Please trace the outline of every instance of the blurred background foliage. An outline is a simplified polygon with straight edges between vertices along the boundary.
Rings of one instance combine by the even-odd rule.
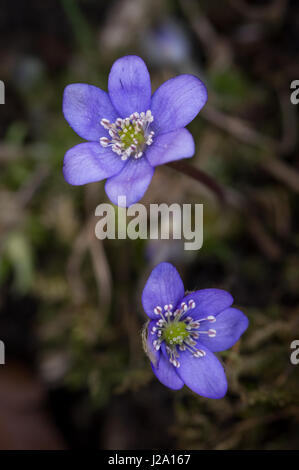
[[[299,366],[290,365],[290,342],[299,338],[299,264],[298,207],[299,177],[297,108],[290,103],[290,81],[299,78],[299,4],[294,0],[225,0],[113,0],[52,0],[20,2],[1,0],[0,77],[6,85],[6,104],[0,107],[0,337],[6,344],[6,365],[0,369],[0,444],[1,448],[212,449],[281,449],[298,448],[299,393]],[[108,72],[114,60],[124,54],[140,54],[149,66],[154,90],[165,80],[179,73],[195,73],[206,83],[209,93],[208,105],[190,125],[198,149],[191,162],[225,186],[229,196],[225,208],[206,187],[166,166],[158,168],[142,203],[204,203],[204,245],[198,252],[184,251],[180,241],[120,240],[97,240],[94,234],[96,205],[107,201],[102,182],[80,187],[69,186],[62,177],[64,151],[81,141],[64,120],[61,109],[63,89],[69,83],[83,81],[106,89]],[[231,291],[238,306],[250,317],[250,329],[232,349],[220,354],[228,376],[229,392],[223,400],[209,400],[197,396],[187,389],[172,393],[157,381],[142,350],[140,334],[145,318],[141,304],[141,291],[153,266],[164,259],[176,264],[188,289],[219,287]]]

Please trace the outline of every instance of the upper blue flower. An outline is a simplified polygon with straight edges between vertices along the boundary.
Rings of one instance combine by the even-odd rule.
[[[74,185],[80,185],[101,180],[107,178],[105,189],[108,196],[113,203],[118,204],[118,196],[126,196],[127,207],[142,198],[151,180],[156,166],[175,160],[190,157],[194,154],[195,148],[192,136],[184,126],[194,119],[207,100],[207,92],[203,83],[193,75],[180,75],[167,81],[158,88],[151,97],[151,85],[149,73],[143,60],[136,56],[126,56],[117,60],[112,66],[108,81],[108,93],[94,86],[85,84],[70,84],[65,88],[63,100],[63,111],[65,118],[78,135],[89,142],[79,144],[67,151],[64,158],[63,174],[67,182]]]
[[[151,361],[152,369],[159,380],[166,386],[175,390],[182,388],[184,383],[197,394],[210,398],[221,398],[227,393],[227,382],[223,367],[213,352],[226,350],[235,344],[248,326],[248,318],[240,311],[231,307],[233,300],[232,296],[224,290],[216,289],[203,289],[185,295],[183,283],[176,269],[171,264],[163,262],[154,268],[143,290],[142,301],[144,309],[150,319],[146,344],[146,349]]]

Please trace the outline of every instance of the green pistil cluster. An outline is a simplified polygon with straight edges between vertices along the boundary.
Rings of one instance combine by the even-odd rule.
[[[146,113],[144,112],[139,113],[135,112],[128,117],[123,119],[119,117],[113,124],[108,119],[104,118],[101,119],[101,124],[108,132],[110,137],[104,136],[100,138],[100,142],[103,147],[111,147],[112,151],[118,154],[122,160],[126,160],[132,156],[137,159],[142,156],[146,146],[152,145],[154,132],[149,130],[149,126],[153,121],[153,117],[149,109]]]
[[[121,140],[124,145],[124,149],[128,149],[130,147],[134,144],[138,147],[143,148],[143,147],[145,143],[145,139],[143,130],[142,130],[138,132],[136,130],[132,124],[128,125],[130,126],[124,127],[124,129],[118,133]]]
[[[174,345],[182,345],[185,339],[189,337],[189,333],[186,328],[186,323],[179,321],[173,321],[165,326],[163,332],[162,337],[169,346]]]
[[[200,329],[202,322],[215,322],[216,318],[211,314],[206,317],[199,320],[194,319],[192,315],[186,315],[189,310],[193,310],[196,306],[194,299],[189,299],[188,303],[184,302],[173,312],[173,305],[164,305],[164,308],[158,305],[154,309],[154,314],[161,318],[151,327],[150,334],[156,336],[152,343],[155,352],[159,350],[164,341],[166,348],[166,352],[169,358],[169,362],[176,368],[180,367],[179,356],[180,352],[189,351],[193,356],[197,358],[205,356],[205,351],[197,347],[197,341],[200,335],[206,335],[211,338],[216,336],[216,330],[210,328],[207,330]]]

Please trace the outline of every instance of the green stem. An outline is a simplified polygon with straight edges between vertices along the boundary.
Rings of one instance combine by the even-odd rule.
[[[173,162],[166,164],[170,167],[194,179],[210,189],[217,197],[219,201],[223,204],[227,204],[227,196],[225,188],[221,185],[209,175],[201,170],[193,166],[182,161],[176,161],[178,162]]]

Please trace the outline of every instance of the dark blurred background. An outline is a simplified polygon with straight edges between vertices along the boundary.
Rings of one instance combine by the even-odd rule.
[[[0,107],[0,338],[6,345],[6,364],[0,366],[0,449],[182,449],[299,449],[299,366],[290,364],[290,342],[299,338],[299,208],[299,156],[297,110],[290,102],[290,82],[299,78],[299,1],[196,0],[55,0],[2,0],[0,22],[0,78],[5,83],[6,103]],[[195,138],[197,151],[191,163],[211,175],[230,192],[230,200],[225,209],[206,187],[166,166],[158,168],[142,203],[204,203],[204,243],[201,251],[184,251],[180,241],[96,240],[94,207],[107,200],[102,182],[74,188],[63,181],[62,166],[64,151],[81,141],[64,120],[61,109],[63,88],[71,82],[89,83],[107,89],[107,76],[114,59],[127,54],[142,55],[151,73],[153,90],[170,77],[180,73],[194,73],[208,85],[209,103],[189,127]],[[202,399],[186,388],[174,393],[157,382],[142,348],[140,334],[145,318],[141,303],[141,291],[153,266],[164,259],[178,267],[188,290],[216,286],[232,292],[236,303],[250,318],[250,329],[232,349],[221,354],[229,381],[229,392],[223,400]]]

